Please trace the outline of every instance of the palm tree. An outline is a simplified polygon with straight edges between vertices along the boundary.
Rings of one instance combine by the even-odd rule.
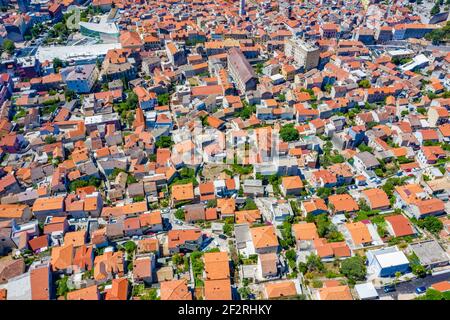
[[[399,280],[402,275],[402,273],[398,271],[395,273],[394,287],[395,286],[399,283]]]

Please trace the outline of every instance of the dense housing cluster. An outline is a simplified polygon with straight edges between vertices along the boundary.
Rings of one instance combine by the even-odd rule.
[[[0,300],[131,300],[216,300],[281,299],[324,300],[389,299],[449,299],[450,287],[450,201],[450,49],[448,2],[395,0],[383,1],[335,0],[191,0],[0,0],[0,164]]]

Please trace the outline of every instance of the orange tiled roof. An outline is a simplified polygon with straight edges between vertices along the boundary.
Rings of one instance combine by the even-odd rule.
[[[382,189],[374,188],[375,189],[370,189],[362,191],[362,192],[367,198],[369,202],[369,206],[370,206],[372,210],[374,210],[385,207],[390,205],[390,203],[389,199],[387,195]]]
[[[164,281],[160,283],[160,294],[161,300],[192,300],[192,294],[188,289],[187,284],[185,279],[179,279],[181,280]]]
[[[385,217],[385,219],[392,227],[394,233],[396,237],[400,237],[414,234],[414,231],[412,226],[410,222],[407,218],[400,214],[396,215],[394,215]]]
[[[204,283],[204,294],[205,300],[232,300],[231,289],[231,284],[229,279],[223,279],[221,280],[206,280]]]
[[[67,293],[67,300],[99,300],[99,294],[98,289],[96,285],[93,285],[88,287],[81,289],[73,291]]]
[[[204,260],[204,268],[207,280],[229,279],[230,275],[229,262],[228,252],[208,252],[210,253],[205,253],[203,258]]]
[[[292,230],[297,241],[298,240],[311,240],[318,239],[319,237],[316,226],[314,223],[297,223],[292,225]]]
[[[267,298],[270,299],[278,298],[283,297],[287,297],[294,296],[298,294],[296,289],[295,284],[292,280],[286,280],[288,281],[275,282],[271,282],[264,284],[264,286]]]
[[[254,246],[257,249],[269,247],[276,247],[279,245],[275,230],[273,226],[262,226],[264,227],[259,227],[251,228],[250,231],[251,233]]]
[[[353,300],[353,298],[351,294],[350,289],[347,285],[342,285],[344,286],[336,286],[323,288],[319,289],[319,295],[321,300]]]
[[[372,242],[372,238],[369,231],[367,227],[363,222],[359,221],[360,222],[349,223],[345,224],[348,230],[349,231],[355,245],[358,245]]]
[[[339,194],[337,195],[333,195],[328,198],[330,205],[331,203],[334,207],[335,212],[342,212],[340,211],[348,212],[352,212],[360,209],[357,203],[350,195],[346,194]]]

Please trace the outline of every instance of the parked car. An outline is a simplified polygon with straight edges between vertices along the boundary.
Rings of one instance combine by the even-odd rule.
[[[424,286],[420,286],[422,287],[416,287],[415,292],[418,294],[422,294],[426,292],[426,287]]]
[[[387,285],[383,287],[383,291],[386,293],[388,293],[396,291],[396,289],[394,285]]]
[[[223,234],[219,234],[219,236],[218,237],[224,240],[228,239],[227,238],[227,236]]]

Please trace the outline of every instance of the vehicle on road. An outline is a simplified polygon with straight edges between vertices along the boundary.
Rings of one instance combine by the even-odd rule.
[[[219,234],[219,236],[218,237],[224,240],[226,240],[228,237],[227,236],[223,234]]]

